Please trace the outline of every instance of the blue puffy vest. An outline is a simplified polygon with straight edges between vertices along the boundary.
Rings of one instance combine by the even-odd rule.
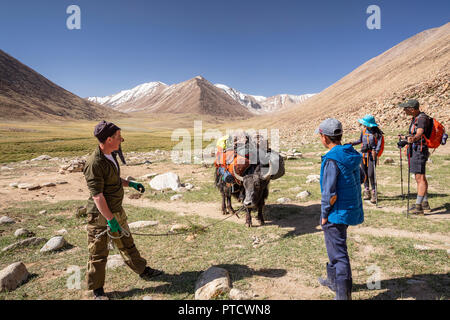
[[[335,161],[340,171],[337,181],[337,200],[333,206],[328,218],[329,222],[337,224],[356,225],[364,222],[364,215],[361,195],[360,172],[360,165],[362,157],[351,145],[337,145],[326,154],[322,158],[320,183],[322,192],[322,184],[324,165],[327,160],[331,159]]]

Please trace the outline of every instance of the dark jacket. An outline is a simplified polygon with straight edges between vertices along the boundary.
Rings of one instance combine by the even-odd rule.
[[[122,211],[122,203],[124,195],[124,190],[122,185],[122,181],[120,177],[120,167],[115,157],[113,157],[117,165],[117,167],[109,160],[104,155],[99,146],[98,146],[95,151],[91,154],[87,160],[83,171],[90,194],[88,201],[87,213],[98,214],[99,212],[94,202],[92,197],[100,193],[103,193],[107,204],[112,213]]]

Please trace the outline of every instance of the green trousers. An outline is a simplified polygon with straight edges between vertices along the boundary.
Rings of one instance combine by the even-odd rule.
[[[87,266],[87,284],[88,290],[94,290],[104,286],[106,265],[109,252],[108,245],[109,236],[105,234],[96,239],[96,235],[106,230],[107,226],[107,221],[101,214],[95,215],[89,214],[88,219],[87,231],[88,233],[88,242],[89,258]],[[141,256],[134,243],[131,233],[129,237],[124,236],[120,239],[113,239],[115,245],[119,250],[125,262],[135,273],[140,274],[144,271],[147,263]],[[127,221],[127,217],[125,212],[123,209],[122,211],[113,213],[120,226],[130,232]],[[113,236],[119,236],[116,232]]]

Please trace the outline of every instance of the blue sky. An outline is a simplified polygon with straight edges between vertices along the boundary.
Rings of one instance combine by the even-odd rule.
[[[426,29],[440,26],[450,21],[450,0],[411,1],[399,0],[391,1],[369,0],[316,1],[212,0],[146,0],[107,0],[42,0],[36,1],[2,0],[0,6],[0,48],[66,89],[83,97],[109,95],[145,82],[158,81],[173,84],[201,75],[213,83],[223,83],[249,94],[270,96],[281,93],[297,94],[318,92],[332,84],[363,63],[409,37]],[[66,25],[66,9],[71,3],[81,7],[81,30],[67,30]],[[381,30],[368,30],[366,8],[374,3],[381,8]]]

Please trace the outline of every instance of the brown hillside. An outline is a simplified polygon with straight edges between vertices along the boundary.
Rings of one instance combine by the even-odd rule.
[[[298,140],[309,140],[311,132],[322,120],[328,117],[336,117],[341,120],[347,129],[355,129],[357,125],[356,119],[368,113],[373,114],[383,127],[397,129],[401,126],[406,126],[406,118],[397,107],[400,102],[412,98],[418,99],[425,111],[439,119],[448,129],[450,125],[449,90],[448,86],[450,74],[449,68],[450,56],[450,22],[441,27],[424,31],[402,42],[389,50],[365,63],[337,82],[311,98],[302,104],[289,109],[273,119],[267,119],[267,123],[287,129],[281,129],[283,136]]]
[[[109,108],[89,102],[60,87],[4,52],[0,49],[0,119],[5,120],[47,120],[80,119],[93,120],[97,119],[115,117],[120,117],[121,113],[113,111]]]

